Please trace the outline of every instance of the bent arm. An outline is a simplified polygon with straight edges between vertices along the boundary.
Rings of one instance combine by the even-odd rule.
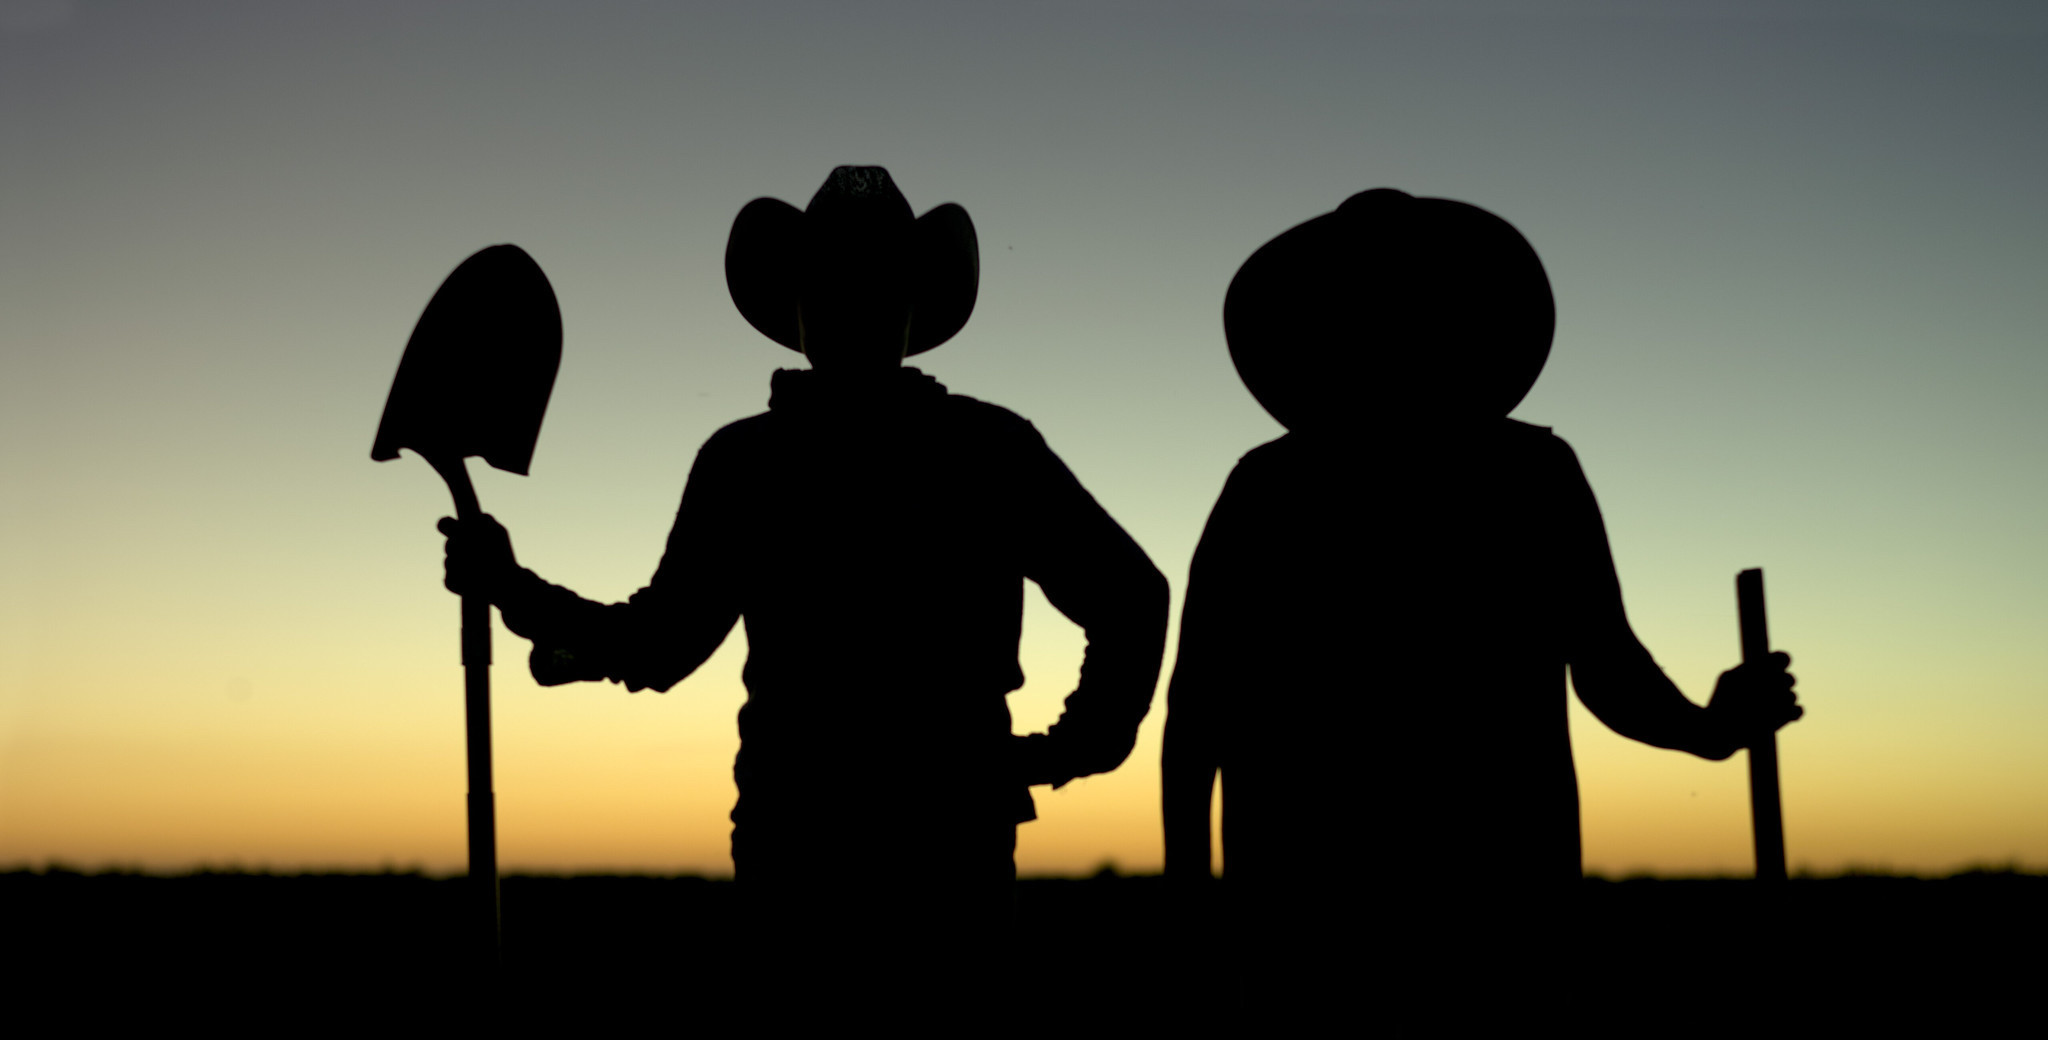
[[[1706,709],[1691,702],[1665,674],[1623,621],[1616,632],[1610,632],[1598,642],[1579,647],[1569,665],[1573,686],[1588,709],[1608,727],[1625,736],[1653,746],[1685,751],[1714,760],[1724,759],[1735,751]]]
[[[585,599],[568,589],[548,583],[529,570],[521,570],[497,598],[508,629],[535,642],[530,668],[541,685],[608,679],[636,691],[649,688],[664,692],[709,659],[735,624],[741,612],[732,561],[740,555],[734,544],[727,468],[709,443],[691,473],[662,561],[650,583],[623,603],[607,604]]]
[[[1156,687],[1163,654],[1169,594],[1165,579],[1134,540],[1108,515],[1032,430],[1026,447],[1030,513],[1025,522],[1025,575],[1038,583],[1050,603],[1085,631],[1087,646],[1077,688],[1066,698],[1062,715],[1046,733],[1019,738],[1022,771],[1028,783],[1061,785],[1075,777],[1110,771],[1127,759]]]
[[[1735,750],[1708,711],[1690,701],[1664,673],[1629,625],[1600,510],[1573,452],[1559,440],[1566,467],[1563,521],[1566,582],[1571,600],[1566,631],[1566,649],[1572,683],[1582,703],[1608,727],[1629,738],[1658,747],[1681,750],[1714,760],[1726,758]]]

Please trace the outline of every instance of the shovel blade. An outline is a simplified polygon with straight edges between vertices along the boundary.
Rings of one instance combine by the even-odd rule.
[[[454,460],[477,455],[499,469],[526,475],[560,361],[562,331],[558,305],[548,279],[529,255],[515,245],[490,246],[469,257],[447,277],[418,321],[401,360],[371,452],[372,460],[387,461],[409,448],[425,457]]]

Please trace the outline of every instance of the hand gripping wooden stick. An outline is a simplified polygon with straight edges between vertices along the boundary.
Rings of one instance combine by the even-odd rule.
[[[1787,877],[1783,836],[1776,741],[1774,731],[1767,733],[1750,745],[1748,758],[1751,788],[1756,880],[1768,883],[1783,883]],[[1763,665],[1770,653],[1762,569],[1749,569],[1739,572],[1736,582],[1743,662],[1747,665]]]

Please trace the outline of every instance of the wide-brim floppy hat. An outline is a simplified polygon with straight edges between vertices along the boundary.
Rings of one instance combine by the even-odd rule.
[[[1427,410],[1446,418],[1473,419],[1505,417],[1531,389],[1549,354],[1555,323],[1554,300],[1542,263],[1523,236],[1504,219],[1468,203],[1379,188],[1353,195],[1336,210],[1300,224],[1262,246],[1242,265],[1228,289],[1224,309],[1225,338],[1240,376],[1261,405],[1289,430],[1354,424],[1363,410],[1405,415]]]
[[[978,242],[971,219],[960,205],[947,202],[917,218],[884,167],[836,167],[804,211],[776,198],[758,198],[745,205],[734,221],[724,259],[729,291],[741,315],[760,332],[783,346],[801,351],[797,311],[805,280],[832,277],[837,266],[850,278],[873,278],[872,265],[895,267],[883,281],[908,293],[911,312],[906,354],[914,355],[942,344],[959,332],[970,316],[978,294]]]

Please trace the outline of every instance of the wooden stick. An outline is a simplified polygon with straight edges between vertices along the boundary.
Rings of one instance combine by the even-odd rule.
[[[1750,746],[1748,759],[1752,800],[1753,830],[1757,881],[1773,884],[1785,882],[1787,875],[1784,848],[1776,741],[1774,731],[1766,734]],[[1743,661],[1749,666],[1765,663],[1770,653],[1762,569],[1748,569],[1740,572],[1736,580]]]

